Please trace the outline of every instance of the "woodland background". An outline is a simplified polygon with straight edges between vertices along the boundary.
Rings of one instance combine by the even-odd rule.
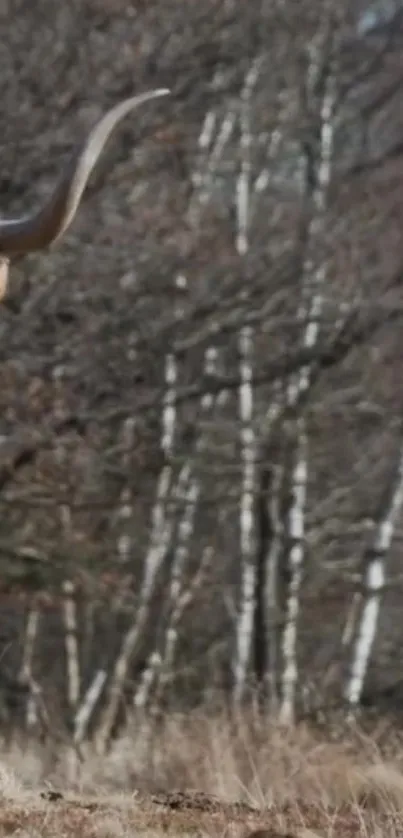
[[[192,709],[201,703],[259,701],[284,723],[333,710],[352,713],[361,705],[397,713],[403,696],[402,665],[403,341],[403,199],[402,12],[398,7],[325,0],[163,0],[2,1],[0,11],[1,170],[0,185],[2,215],[24,212],[46,198],[74,145],[104,111],[126,95],[168,85],[172,97],[145,107],[124,122],[102,157],[72,229],[57,249],[15,262],[0,319],[0,686],[2,727],[40,733],[44,726],[61,729],[78,746],[90,736],[104,752],[118,728],[136,718],[157,720],[163,711]]]

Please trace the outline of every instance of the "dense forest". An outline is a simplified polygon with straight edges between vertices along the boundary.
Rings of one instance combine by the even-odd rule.
[[[397,710],[402,696],[401,546],[403,490],[402,265],[403,189],[402,10],[383,16],[374,6],[337,0],[204,0],[58,0],[7,0],[0,13],[1,167],[0,185],[2,217],[24,214],[45,201],[74,147],[106,110],[128,96],[168,85],[172,95],[128,116],[112,137],[91,179],[74,223],[55,248],[11,261],[9,288],[0,310],[0,409],[1,713],[3,723],[40,731],[44,725],[62,727],[78,744],[91,735],[105,751],[118,726],[136,714],[157,716],[162,707],[189,707],[224,696],[237,704],[258,696],[283,723],[334,708],[355,712],[362,704]]]

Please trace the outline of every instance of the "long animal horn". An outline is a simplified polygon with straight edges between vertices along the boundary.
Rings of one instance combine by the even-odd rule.
[[[90,175],[110,135],[117,124],[132,110],[144,103],[161,96],[167,95],[170,91],[164,88],[145,93],[122,101],[107,112],[94,127],[85,141],[74,153],[47,204],[37,212],[20,218],[5,220],[0,220],[0,253],[7,257],[16,254],[22,254],[42,249],[58,240],[72,222]],[[6,260],[1,260],[2,265],[6,264]]]

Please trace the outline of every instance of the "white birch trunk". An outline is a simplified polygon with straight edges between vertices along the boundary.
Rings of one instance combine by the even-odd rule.
[[[157,651],[153,651],[148,659],[147,665],[143,672],[138,686],[133,699],[133,705],[135,710],[144,712],[145,708],[148,706],[151,692],[162,664],[161,654]]]
[[[243,428],[244,437],[242,447],[244,464],[243,475],[243,493],[241,505],[243,509],[240,514],[241,528],[241,554],[246,558],[249,554],[250,560],[244,561],[241,600],[243,604],[237,625],[236,654],[234,669],[235,694],[236,701],[240,699],[243,693],[250,655],[254,620],[256,575],[254,549],[250,543],[254,536],[248,511],[255,490],[252,470],[256,471],[256,434],[250,421],[249,428]],[[250,100],[264,60],[259,58],[254,63],[246,79],[243,95],[241,122],[242,167],[237,184],[237,249],[240,256],[248,253],[248,232],[250,225],[250,208],[251,200],[269,188],[272,182],[274,162],[280,148],[284,135],[282,127],[287,108],[283,107],[279,117],[278,127],[264,138],[267,142],[267,163],[257,176],[252,176],[251,151]],[[281,545],[278,531],[266,557],[266,581],[265,593],[269,630],[269,663],[272,685],[271,695],[275,696],[274,684],[277,655],[277,643],[274,616],[277,611],[277,563]],[[281,389],[278,382],[273,387],[273,397],[260,431],[268,439],[284,404],[277,392]],[[276,508],[278,497],[271,497],[268,502],[270,509],[269,516]],[[242,355],[242,343],[245,339],[245,332],[241,332],[239,340]],[[254,334],[247,330],[246,339]],[[277,484],[273,491],[277,492]]]
[[[139,605],[132,625],[123,640],[120,652],[114,666],[107,700],[97,734],[97,748],[100,753],[105,752],[110,740],[127,674],[129,665],[147,619],[150,600],[153,594],[156,578],[168,551],[173,530],[173,521],[166,518],[166,506],[172,482],[172,458],[176,421],[177,360],[172,352],[165,355],[165,387],[163,400],[161,438],[161,447],[165,462],[158,479],[155,504],[152,511],[150,545],[145,561],[144,574],[139,597]],[[187,281],[180,275],[177,279],[177,284],[183,288]],[[182,486],[186,476],[182,470],[178,483]],[[96,674],[95,679],[100,684],[101,671]],[[176,317],[182,317],[182,312],[178,309]]]
[[[184,587],[182,586],[180,593],[174,601],[170,619],[165,634],[162,653],[160,660],[161,664],[157,674],[158,682],[153,704],[153,713],[156,714],[165,687],[173,673],[173,666],[177,642],[179,637],[179,626],[184,613],[194,599],[196,594],[200,589],[204,581],[207,570],[211,564],[213,556],[213,551],[209,546],[203,550],[200,565],[193,579]]]
[[[121,564],[127,564],[130,562],[133,547],[131,535],[126,531],[126,527],[130,528],[130,523],[133,513],[131,491],[129,487],[124,487],[121,494],[120,504],[117,514],[117,518],[119,529],[119,535],[117,541],[117,552]],[[123,465],[129,468],[129,454],[133,449],[135,425],[135,419],[131,417],[125,421],[123,428],[123,441],[125,452],[123,459]]]
[[[76,707],[80,697],[80,670],[77,627],[77,620],[76,605],[74,599],[75,590],[74,585],[70,580],[64,582],[62,587],[64,599],[63,604],[63,612],[65,635],[65,647],[67,674],[67,697],[69,706],[73,711]]]
[[[34,729],[39,720],[37,702],[34,692],[31,685],[33,680],[33,661],[35,644],[38,633],[40,614],[39,608],[36,605],[29,611],[27,619],[23,650],[23,657],[19,677],[20,682],[29,685],[29,695],[27,700],[26,715],[26,725],[28,730]]]
[[[256,600],[255,596],[256,576],[256,551],[254,510],[256,483],[256,444],[253,409],[253,348],[254,336],[251,328],[246,326],[241,329],[238,340],[240,360],[239,372],[240,376],[239,403],[242,467],[243,471],[240,507],[240,531],[241,583],[240,602],[236,628],[235,656],[233,667],[234,689],[233,695],[235,703],[241,701],[244,694],[251,651]],[[251,150],[252,140],[251,117],[251,98],[260,73],[261,59],[257,59],[246,76],[241,105],[241,150],[242,158],[241,169],[237,182],[237,228],[236,247],[240,256],[245,256],[249,249],[248,233],[250,224],[251,206],[251,177],[252,173]]]
[[[285,556],[290,572],[290,582],[286,607],[285,625],[282,644],[283,661],[282,684],[282,698],[279,715],[280,721],[285,725],[294,721],[296,691],[298,680],[297,649],[297,626],[305,547],[305,516],[308,474],[308,443],[305,419],[302,414],[296,423],[296,438],[293,469],[291,477],[291,503],[288,522],[289,553]],[[303,267],[302,303],[298,316],[303,326],[303,349],[315,349],[319,336],[327,272],[324,262],[315,269],[310,254],[320,247],[323,234],[328,192],[330,182],[333,148],[333,121],[335,102],[335,80],[331,70],[326,82],[321,111],[320,159],[318,164],[315,188],[312,195],[314,211],[309,227],[308,244],[308,254]],[[287,398],[289,407],[298,410],[298,400],[308,392],[311,381],[311,365],[307,364],[291,380],[288,387]]]
[[[284,724],[291,724],[294,720],[295,696],[298,677],[297,658],[297,623],[299,611],[299,598],[301,585],[304,556],[305,514],[307,487],[307,441],[304,418],[298,421],[298,434],[297,447],[295,453],[295,461],[291,478],[291,492],[292,496],[287,530],[290,547],[286,558],[290,571],[290,581],[286,609],[286,618],[282,646],[283,660],[281,704],[279,714],[280,721]]]
[[[284,534],[284,526],[281,519],[280,502],[280,496],[283,472],[281,467],[272,481],[270,492],[270,497],[267,501],[269,519],[272,527],[272,536],[265,560],[265,595],[267,630],[267,664],[268,668],[264,676],[269,688],[270,708],[274,715],[278,710],[279,700],[277,684],[279,640],[279,633],[277,624],[279,612],[278,589],[278,573]]]
[[[270,704],[273,714],[278,710],[277,674],[278,668],[278,630],[277,623],[279,607],[278,598],[278,572],[282,543],[283,525],[280,518],[279,499],[281,480],[276,479],[271,485],[270,496],[267,500],[268,517],[273,527],[273,534],[265,559],[265,589],[264,593],[265,607],[267,654],[266,658],[268,667],[264,677],[269,688]],[[279,127],[274,130],[269,137],[268,152],[268,164],[263,168],[254,181],[254,194],[260,194],[269,188],[272,182],[273,162],[280,148],[283,139],[282,120],[284,113],[279,115]],[[284,406],[284,389],[281,381],[275,381],[273,387],[273,392],[270,405],[266,412],[260,432],[264,437],[267,445],[277,421]]]
[[[64,598],[63,605],[63,615],[65,634],[65,644],[67,687],[67,697],[70,710],[74,713],[78,704],[80,696],[80,681],[81,683],[78,641],[76,604],[74,600],[75,586],[69,579],[63,583],[62,589]],[[69,782],[73,783],[77,781],[79,766],[79,761],[78,754],[73,741],[73,747],[69,748],[67,754],[67,771]]]
[[[79,745],[83,742],[87,735],[89,724],[96,706],[102,694],[107,678],[107,672],[99,669],[84,695],[81,703],[77,710],[74,720],[74,744]]]
[[[149,658],[138,689],[135,693],[133,701],[135,708],[144,707],[144,703],[148,701],[152,686],[163,661],[166,667],[167,648],[174,650],[176,645],[178,628],[176,617],[178,613],[178,603],[181,599],[183,586],[183,576],[189,552],[190,544],[200,491],[200,484],[193,472],[195,463],[189,459],[182,470],[182,482],[177,492],[178,500],[184,499],[184,510],[178,528],[178,539],[172,562],[169,593],[171,614],[165,633],[165,652],[162,658],[158,652],[153,651]],[[209,347],[205,352],[204,373],[210,379],[216,373],[217,353],[216,347]],[[210,391],[202,394],[200,402],[201,415],[204,419],[209,415],[217,402],[220,394],[213,396]],[[203,451],[204,443],[203,433],[201,434],[196,445],[196,457]],[[169,658],[174,654],[169,651]]]
[[[136,649],[148,617],[150,601],[154,591],[157,574],[163,563],[169,549],[174,528],[174,520],[170,519],[165,522],[162,532],[154,534],[154,541],[151,545],[146,558],[144,573],[136,614],[132,624],[124,637],[119,654],[115,662],[110,682],[107,701],[101,717],[100,723],[96,737],[96,746],[99,754],[105,753],[109,744],[111,737],[130,664]],[[175,493],[179,499],[184,496],[189,477],[189,466],[185,463],[179,476]]]
[[[376,633],[382,592],[385,584],[385,561],[391,545],[397,520],[401,512],[403,504],[403,446],[400,451],[396,470],[385,506],[378,521],[373,544],[366,562],[365,581],[365,598],[352,655],[351,669],[345,691],[345,698],[352,709],[359,704],[368,667],[370,657]]]
[[[213,141],[214,130],[216,126],[216,115],[210,111],[206,116],[199,139],[199,149],[205,159],[204,165],[202,159],[192,178],[195,189],[194,195],[189,205],[188,214],[190,223],[194,225],[199,224],[201,211],[207,203],[214,189],[214,180],[218,166],[222,158],[224,150],[232,135],[236,122],[236,111],[229,109],[224,117]]]
[[[162,652],[153,651],[150,656],[134,698],[134,712],[131,719],[134,724],[136,732],[134,748],[140,745],[140,752],[144,755],[145,764],[149,764],[150,756],[153,751],[152,740],[155,721],[161,709],[161,701],[165,687],[173,675],[173,666],[177,641],[179,636],[179,625],[184,612],[193,600],[196,592],[202,585],[207,567],[210,565],[213,553],[210,547],[203,551],[202,559],[198,571],[189,585],[175,598],[162,645]],[[150,695],[154,692],[152,700]]]
[[[251,329],[244,327],[240,333],[239,346],[241,355],[240,366],[240,387],[239,398],[243,471],[240,510],[241,591],[240,604],[236,630],[236,644],[234,668],[234,699],[237,703],[242,699],[246,681],[251,649],[255,607],[256,566],[255,561],[255,531],[254,512],[256,469],[256,443],[253,422],[252,348],[253,333]]]

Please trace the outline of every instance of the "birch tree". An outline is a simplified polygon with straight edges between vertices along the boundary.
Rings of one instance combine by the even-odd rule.
[[[250,658],[255,605],[256,565],[255,545],[256,539],[254,513],[255,509],[256,479],[255,470],[256,448],[253,405],[253,354],[254,334],[250,327],[244,325],[239,334],[240,379],[239,400],[240,426],[241,430],[242,482],[240,513],[241,586],[239,612],[236,628],[236,644],[234,664],[234,700],[239,703],[243,696]],[[251,156],[253,136],[251,100],[260,71],[262,60],[257,59],[253,63],[247,75],[241,97],[241,168],[237,182],[237,198],[236,202],[237,218],[236,248],[240,257],[247,258],[249,247],[249,238],[252,166]]]
[[[308,229],[307,244],[308,252],[302,267],[301,293],[302,301],[297,315],[302,327],[302,344],[304,349],[314,349],[319,339],[323,302],[326,291],[326,263],[325,256],[319,265],[315,265],[316,252],[323,252],[323,236],[325,229],[328,191],[331,177],[336,86],[335,70],[331,56],[331,41],[326,30],[329,24],[326,20],[325,37],[320,33],[319,46],[314,45],[308,67],[304,97],[309,108],[319,97],[320,117],[319,149],[311,148],[302,160],[304,190],[308,200],[312,199],[313,213]],[[287,550],[284,560],[289,567],[290,578],[282,645],[283,656],[282,693],[280,709],[280,720],[285,724],[294,720],[296,689],[298,681],[297,650],[297,625],[305,546],[304,542],[308,473],[308,432],[304,415],[299,410],[299,400],[305,396],[310,386],[311,370],[309,366],[302,367],[297,376],[291,378],[287,388],[287,401],[289,409],[296,415],[295,428],[295,437],[292,472],[290,476],[291,498],[285,535]],[[311,180],[312,172],[314,177],[313,185]]]
[[[172,472],[172,458],[174,439],[176,414],[175,409],[175,388],[177,375],[176,358],[171,352],[165,358],[164,372],[166,384],[162,410],[161,437],[161,448],[164,455],[164,464],[157,483],[156,498],[152,513],[150,544],[145,560],[143,577],[139,597],[139,605],[129,631],[124,636],[120,651],[114,664],[107,698],[97,733],[97,748],[100,753],[104,753],[109,744],[131,661],[140,639],[148,618],[150,601],[154,593],[157,576],[166,557],[171,541],[173,530],[173,521],[166,513],[166,506],[170,488]],[[183,471],[178,480],[179,492],[186,483],[186,476]],[[183,286],[183,278],[179,277],[179,284]],[[99,673],[94,677],[99,681]],[[179,317],[183,316],[180,310]]]
[[[394,472],[380,507],[378,518],[375,522],[375,530],[372,544],[367,550],[364,558],[365,570],[363,575],[364,592],[361,612],[356,631],[355,641],[353,647],[349,674],[345,690],[345,696],[348,704],[352,710],[359,705],[370,658],[376,634],[382,595],[386,580],[386,562],[395,531],[396,524],[403,506],[403,448],[400,444],[400,449],[397,453]]]

